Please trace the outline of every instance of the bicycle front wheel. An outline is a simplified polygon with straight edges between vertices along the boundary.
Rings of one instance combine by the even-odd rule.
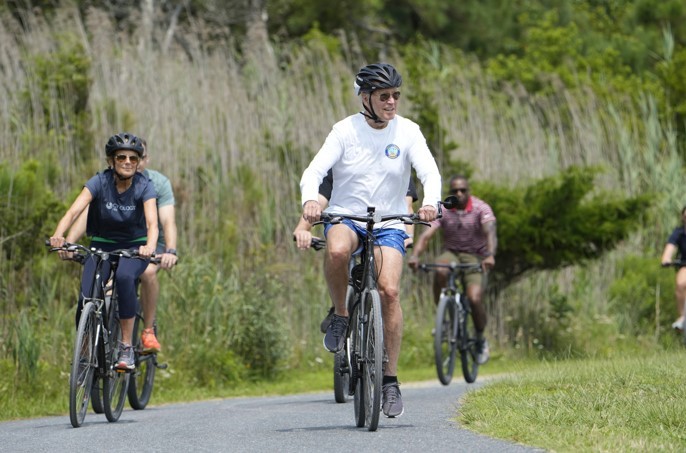
[[[440,298],[436,313],[434,336],[434,344],[435,362],[439,381],[444,385],[449,385],[452,379],[455,366],[456,352],[457,348],[456,337],[456,309],[453,297],[444,295]]]
[[[458,320],[460,327],[458,335],[458,339],[461,361],[463,375],[467,383],[472,383],[476,380],[479,366],[477,360],[478,350],[476,338],[476,331],[470,313],[465,310],[460,311]]]
[[[144,329],[144,321],[142,317],[137,315],[134,322],[133,337],[135,360],[136,367],[130,378],[128,388],[128,399],[132,409],[139,410],[145,409],[150,399],[153,390],[156,367],[157,354],[143,354],[142,333]]]
[[[349,393],[351,368],[350,366],[351,346],[350,335],[346,339],[345,349],[334,355],[333,376],[335,402],[339,403],[343,403],[347,402]],[[353,305],[353,300],[356,295],[352,286],[348,286],[346,298],[346,306],[349,310]]]
[[[349,308],[350,318],[350,326],[349,326],[351,350],[350,361],[351,370],[350,381],[350,394],[354,396],[354,412],[356,427],[363,427],[365,424],[365,405],[361,364],[362,350],[362,345],[361,312],[359,303],[355,303],[352,308]]]
[[[116,313],[116,299],[113,295],[112,303],[110,308],[112,312],[109,317],[109,343],[106,348],[107,354],[107,362],[105,368],[105,375],[103,381],[103,400],[105,412],[108,421],[115,422],[119,419],[125,404],[130,373],[116,370],[115,367],[119,350],[119,345],[122,338],[119,319]]]
[[[92,302],[88,302],[83,308],[78,326],[70,377],[70,393],[69,400],[71,426],[76,428],[82,425],[88,408],[93,382],[93,378],[97,364],[95,345],[96,337],[96,322],[95,307]]]
[[[383,327],[380,296],[378,291],[374,289],[368,291],[364,294],[365,302],[366,324],[363,330],[362,369],[363,390],[366,416],[365,423],[369,431],[375,431],[378,425],[381,408],[381,395],[383,376],[383,356],[384,352],[383,337]]]

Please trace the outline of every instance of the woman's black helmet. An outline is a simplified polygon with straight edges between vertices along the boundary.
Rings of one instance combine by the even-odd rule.
[[[401,87],[402,83],[402,77],[392,65],[385,63],[374,63],[366,66],[360,69],[355,79],[355,88],[357,96],[362,92],[372,92],[378,89]]]
[[[141,138],[129,133],[124,132],[111,136],[105,146],[106,156],[111,157],[117,150],[128,150],[135,151],[141,158],[144,150]]]

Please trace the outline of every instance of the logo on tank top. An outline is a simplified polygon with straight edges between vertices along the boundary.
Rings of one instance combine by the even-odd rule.
[[[394,144],[389,144],[385,149],[385,156],[391,159],[396,159],[400,154],[400,150],[398,146]]]
[[[133,211],[137,210],[135,205],[125,206],[110,202],[106,202],[106,209],[110,210],[127,211]]]

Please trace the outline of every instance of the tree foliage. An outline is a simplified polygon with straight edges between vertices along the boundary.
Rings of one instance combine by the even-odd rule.
[[[34,160],[24,162],[18,172],[14,173],[8,165],[4,164],[0,165],[0,193],[4,194],[0,207],[0,243],[4,256],[8,259],[14,258],[14,264],[16,268],[23,267],[28,262],[26,258],[40,253],[45,253],[44,246],[35,239],[49,237],[59,218],[57,213],[66,208],[57,199],[46,183],[56,176],[47,174],[47,167]]]
[[[600,169],[571,167],[558,175],[542,179],[527,186],[520,186],[513,190],[482,183],[476,183],[473,192],[490,204],[496,214],[498,226],[498,243],[497,266],[494,273],[495,281],[501,289],[532,271],[556,269],[582,263],[599,257],[613,248],[641,226],[641,220],[648,208],[649,195],[627,198],[606,193],[594,192],[594,179]]]

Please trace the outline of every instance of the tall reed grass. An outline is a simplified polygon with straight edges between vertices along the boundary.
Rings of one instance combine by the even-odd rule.
[[[200,356],[219,370],[213,375],[196,375],[197,382],[220,384],[224,375],[239,381],[263,361],[274,361],[274,368],[262,370],[265,377],[275,370],[325,366],[317,327],[329,304],[318,254],[295,251],[290,234],[300,215],[299,177],[324,140],[334,122],[361,109],[351,89],[355,70],[365,63],[330,52],[316,42],[275,44],[257,59],[247,59],[233,51],[232,42],[204,42],[201,23],[181,30],[191,52],[172,47],[165,53],[155,46],[142,46],[136,33],[119,31],[104,12],[92,8],[84,18],[74,10],[62,9],[50,24],[31,16],[29,31],[19,29],[11,17],[0,18],[0,161],[13,168],[29,157],[60,170],[58,180],[45,182],[66,203],[94,172],[105,167],[103,145],[112,133],[127,130],[147,138],[153,167],[172,179],[177,201],[180,265],[169,275],[162,275],[161,338],[170,362],[186,360],[207,347],[218,351],[213,357]],[[535,351],[556,342],[558,350],[568,341],[578,351],[601,352],[606,347],[577,337],[596,325],[596,340],[610,332],[622,341],[609,314],[607,288],[616,276],[615,263],[630,254],[656,255],[685,198],[679,190],[682,166],[672,126],[662,120],[650,96],[637,103],[623,94],[601,98],[588,89],[571,91],[559,83],[550,95],[531,95],[519,87],[499,88],[477,62],[447,49],[427,48],[424,59],[392,62],[406,75],[410,64],[434,68],[431,79],[406,79],[404,89],[410,92],[421,85],[434,98],[447,140],[460,144],[450,157],[474,163],[473,181],[490,180],[511,187],[553,174],[571,165],[601,165],[605,170],[598,182],[599,188],[632,194],[645,191],[655,193],[655,205],[642,230],[606,258],[588,266],[532,276],[498,295],[490,304],[490,331],[503,349],[509,344]],[[0,338],[19,338],[10,328],[32,306],[44,315],[31,319],[41,360],[60,364],[68,353],[78,271],[45,256],[32,265],[41,271],[18,275],[3,253],[0,263],[3,320]],[[59,90],[51,89],[50,108],[37,95],[40,82],[57,88],[59,80],[38,80],[34,57],[53,55],[65,38],[78,41],[89,61],[88,130],[94,144],[84,156],[64,105],[70,105]],[[430,359],[430,328],[434,309],[428,293],[429,279],[408,274],[403,282],[406,323],[405,355],[419,361]],[[401,114],[413,118],[415,105],[404,97]],[[21,297],[9,282],[18,279],[26,290]],[[271,355],[250,361],[258,346]],[[256,317],[273,325],[268,329],[253,323]],[[0,358],[9,359],[10,353],[4,345]],[[154,29],[151,36],[162,36],[164,30]],[[0,194],[0,204],[11,197]],[[255,343],[246,344],[245,334]]]

